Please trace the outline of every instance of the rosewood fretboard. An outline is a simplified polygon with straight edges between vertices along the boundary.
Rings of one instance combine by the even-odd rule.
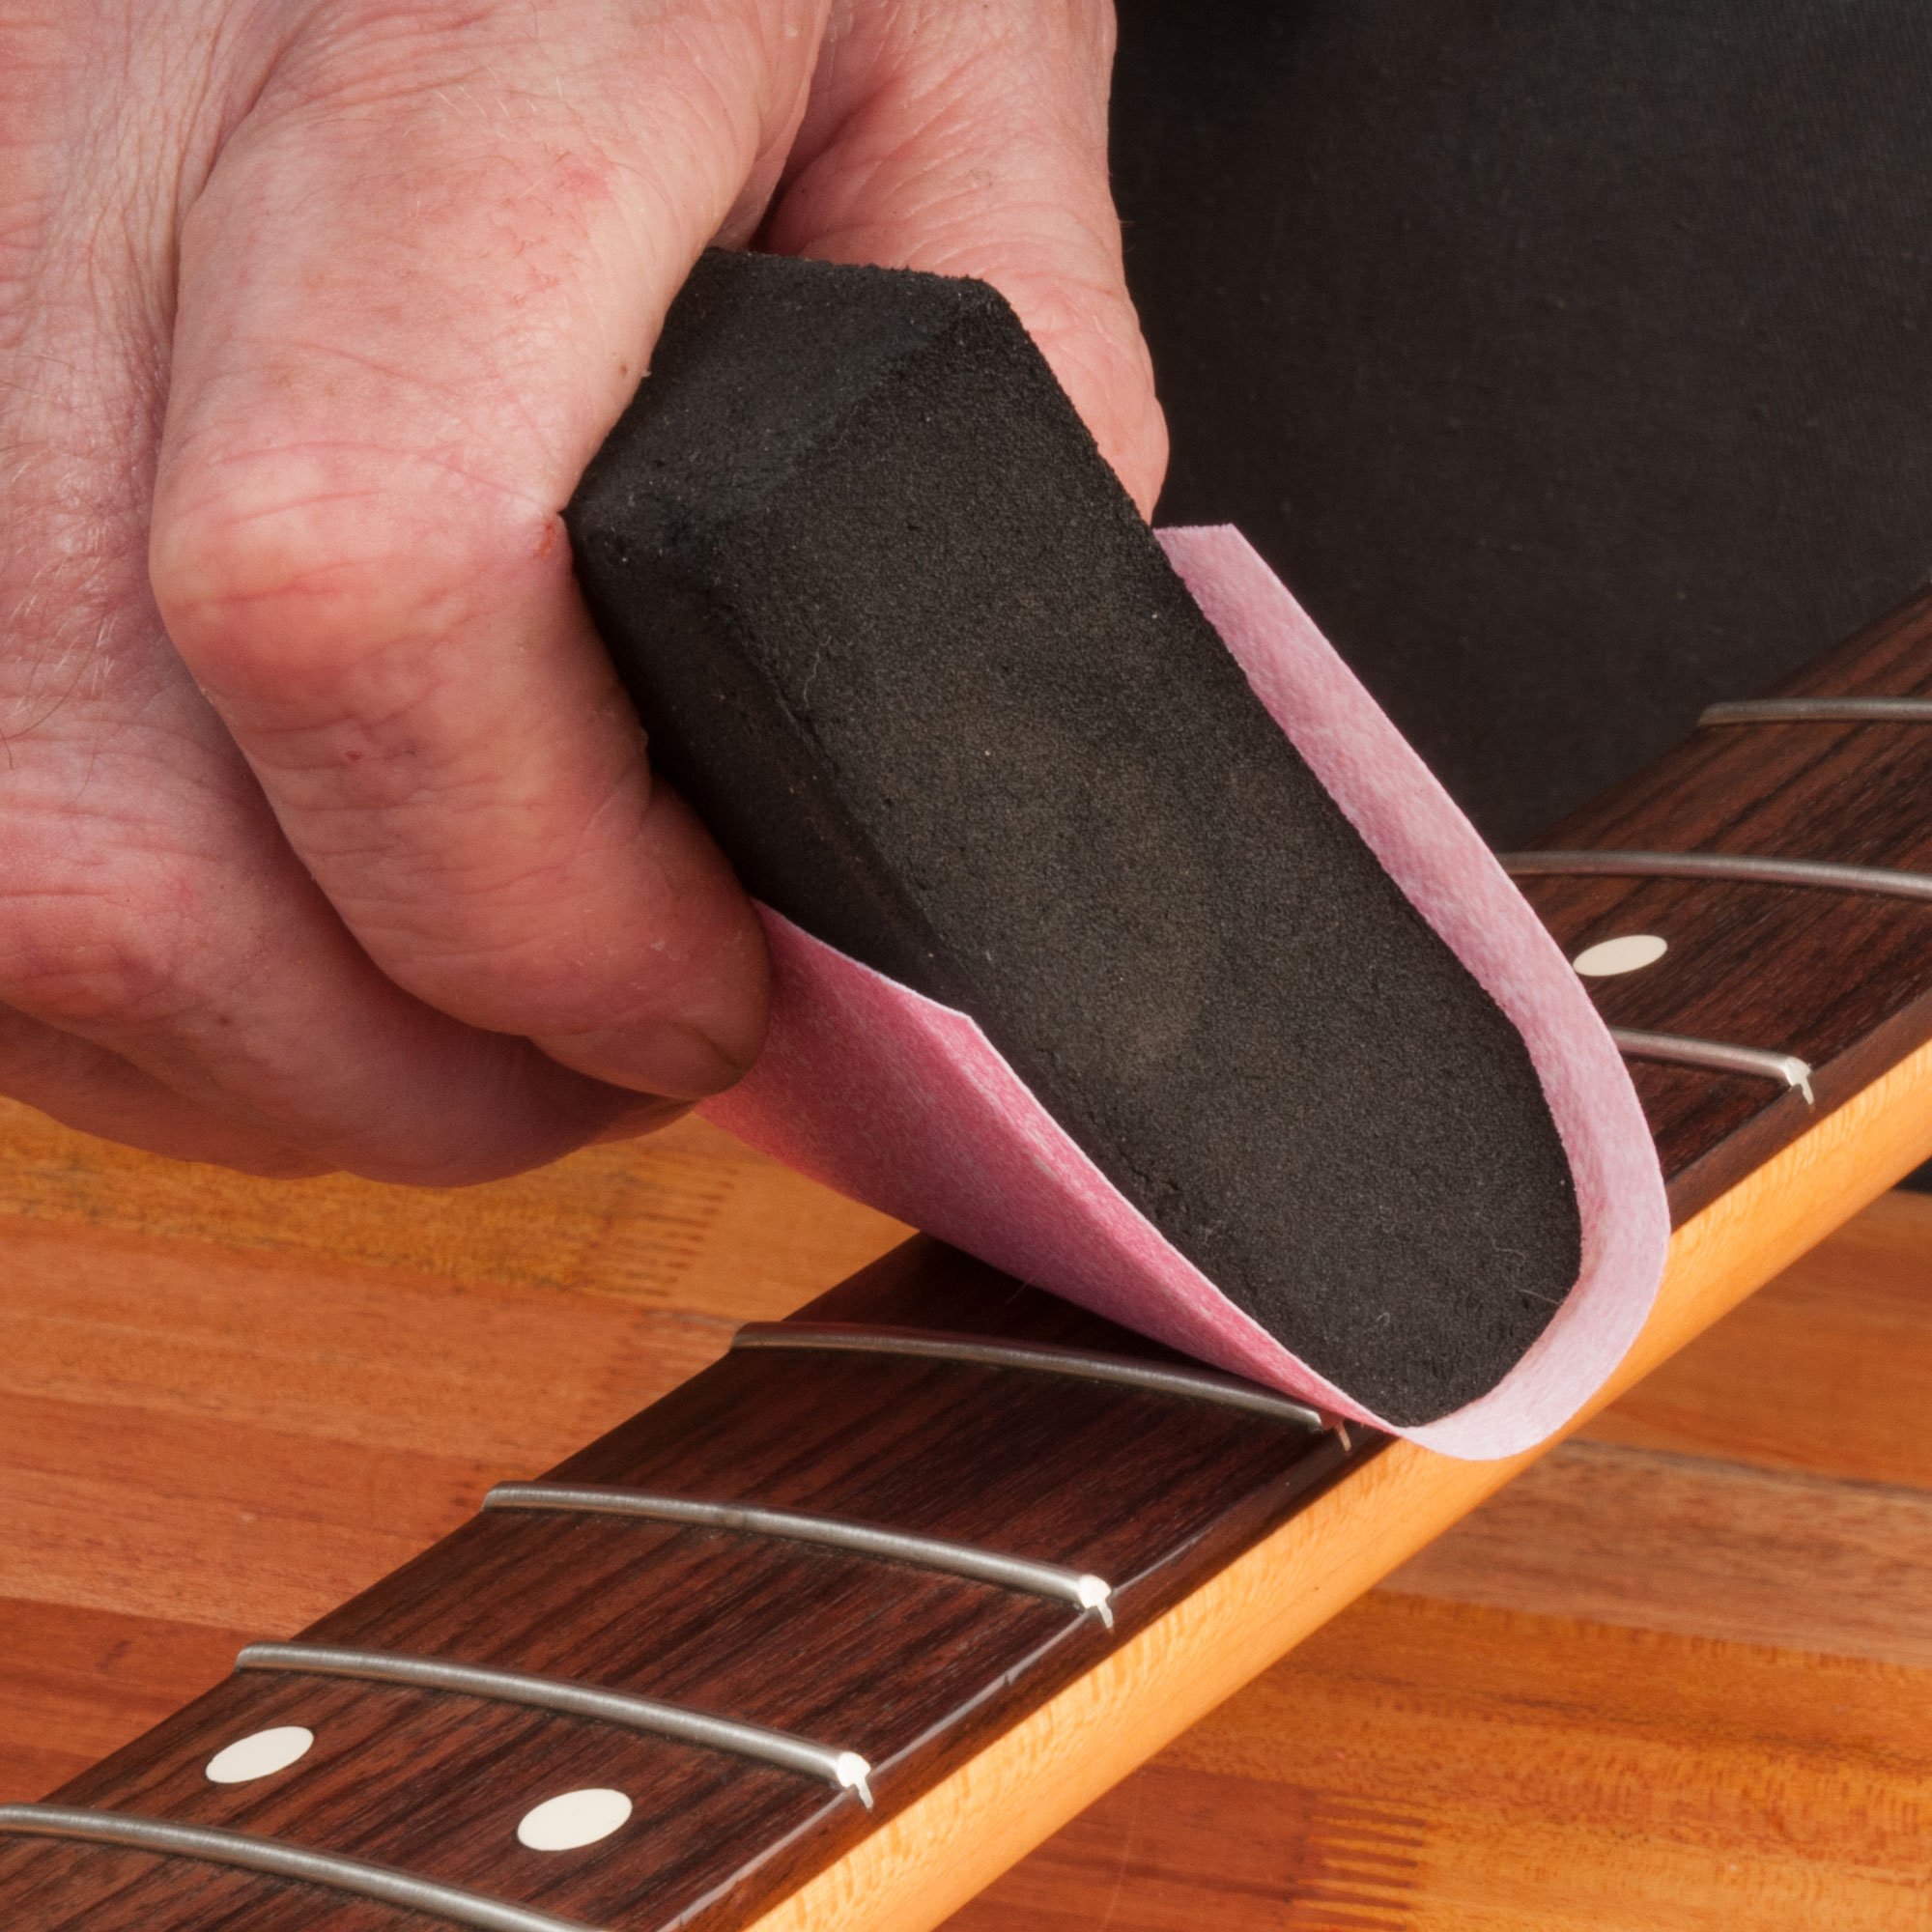
[[[1223,1385],[1147,1386],[1131,1364],[1189,1368],[1158,1349],[922,1239],[802,1311],[783,1349],[762,1334],[544,1479],[588,1495],[512,1494],[412,1563],[56,1794],[48,1805],[0,1812],[0,1921],[16,1928],[393,1932],[458,1921],[522,1932],[559,1925],[723,1931],[756,1919],[1323,1492],[1344,1492],[1385,1445]],[[1654,964],[1594,983],[1610,1023],[1648,1041],[1634,1066],[1681,1221],[1932,1035],[1932,719],[1892,716],[1713,724],[1517,862],[1532,902],[1569,952],[1636,933],[1667,942]],[[1922,600],[1829,656],[1779,696],[1932,697],[1932,601]],[[1573,876],[1553,853],[1744,854],[1879,869],[1896,889],[1647,876]],[[603,1791],[617,1828],[571,1850],[520,1842],[520,1824],[542,1800]],[[213,1782],[207,1769],[224,1747],[292,1726],[313,1736],[301,1756],[244,1782]],[[1090,1361],[902,1350],[905,1332],[1071,1350]],[[160,1847],[95,1842],[144,1820],[222,1834]],[[1685,1064],[1715,1047],[1747,1070]]]
[[[1611,1027],[1744,1045],[1804,1063],[1815,1101],[1775,1080],[1640,1059],[1631,1063],[1680,1222],[1788,1144],[1816,1116],[1841,1103],[1932,1035],[1932,591],[1828,653],[1770,696],[1784,714],[1707,724],[1676,750],[1557,826],[1542,843],[1544,849],[1768,856],[1886,873],[1890,890],[1763,884],[1719,877],[1678,878],[1538,872],[1518,882],[1546,924],[1571,954],[1613,934],[1649,933],[1667,939],[1670,950],[1651,968],[1590,982]],[[1918,699],[1918,709],[1857,719],[1801,717],[1800,699]]]

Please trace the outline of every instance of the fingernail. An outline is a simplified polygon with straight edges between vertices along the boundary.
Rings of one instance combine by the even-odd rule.
[[[670,1021],[657,1021],[601,1033],[541,1039],[537,1043],[554,1058],[608,1083],[651,1095],[688,1103],[722,1091],[742,1075],[746,1066],[696,1027]]]

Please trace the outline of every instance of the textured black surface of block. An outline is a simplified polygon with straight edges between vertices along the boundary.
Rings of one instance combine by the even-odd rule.
[[[1577,1270],[1578,1224],[1566,1161],[1521,1040],[1389,879],[1265,713],[1172,570],[1005,301],[981,284],[883,270],[713,254],[675,303],[646,383],[587,473],[568,515],[582,584],[669,778],[691,798],[754,894],[817,937],[971,1015],[1097,1166],[1226,1293],[1324,1375],[1404,1424],[1441,1415],[1491,1387],[1540,1332]]]

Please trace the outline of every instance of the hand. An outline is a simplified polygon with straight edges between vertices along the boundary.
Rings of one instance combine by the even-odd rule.
[[[639,381],[668,300],[707,242],[982,275],[1009,296],[1144,510],[1159,483],[1165,440],[1122,270],[1104,167],[1110,10],[1093,0],[0,0],[0,1089],[85,1129],[175,1155],[286,1175],[334,1169],[440,1185],[511,1172],[595,1137],[643,1129],[732,1080],[757,1051],[765,962],[753,912],[687,808],[648,777],[642,737],[576,598],[558,508]]]

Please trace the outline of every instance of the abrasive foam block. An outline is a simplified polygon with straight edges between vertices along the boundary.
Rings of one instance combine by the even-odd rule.
[[[1230,1299],[1321,1375],[1399,1425],[1440,1417],[1493,1387],[1537,1338],[1578,1274],[1580,1228],[1571,1171],[1524,1044],[1503,1014],[1404,896],[1266,712],[1171,567],[1006,301],[983,284],[898,271],[711,253],[674,302],[645,384],[588,471],[567,514],[582,585],[647,728],[655,765],[690,798],[753,895],[820,941],[971,1018],[1111,1183]]]

